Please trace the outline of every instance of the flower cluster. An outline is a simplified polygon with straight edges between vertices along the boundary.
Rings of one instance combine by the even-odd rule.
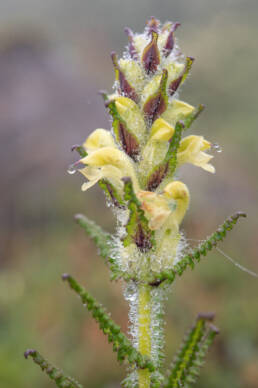
[[[120,60],[115,53],[111,54],[116,78],[113,95],[103,94],[105,104],[112,118],[112,130],[96,129],[83,144],[84,155],[79,162],[86,166],[79,170],[87,180],[82,186],[82,190],[86,190],[97,183],[103,188],[115,207],[125,214],[122,224],[124,228],[119,235],[120,241],[128,241],[126,234],[132,234],[129,244],[123,244],[124,264],[132,257],[146,256],[151,257],[151,269],[158,270],[173,265],[177,254],[180,239],[179,226],[189,205],[189,192],[185,184],[175,179],[175,169],[188,162],[214,174],[215,170],[210,163],[212,156],[205,152],[211,148],[211,143],[200,136],[191,135],[182,138],[182,132],[189,127],[203,107],[196,108],[178,99],[178,90],[185,80],[192,66],[193,58],[184,56],[176,44],[175,31],[179,23],[166,22],[162,27],[157,19],[151,18],[142,34],[134,34],[129,28],[125,29],[130,41],[126,51]],[[128,210],[129,206],[124,197],[124,177],[130,178],[135,196],[136,209],[134,213]],[[143,244],[140,239],[149,239],[154,233],[156,244]],[[134,222],[134,227],[128,227]]]

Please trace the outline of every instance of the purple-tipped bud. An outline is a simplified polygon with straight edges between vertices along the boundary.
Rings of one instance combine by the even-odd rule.
[[[164,69],[162,75],[159,88],[158,90],[153,96],[149,97],[145,104],[143,108],[143,110],[148,121],[150,121],[150,124],[156,120],[166,109],[167,105],[166,86],[167,83],[168,73],[166,69]]]
[[[147,30],[149,35],[153,32],[154,32],[158,33],[159,31],[160,22],[159,20],[152,16],[146,23],[147,27]]]
[[[120,94],[124,95],[124,96],[129,98],[136,102],[138,101],[138,96],[135,90],[129,83],[126,79],[125,76],[121,70],[118,63],[117,54],[114,52],[112,52],[111,55],[112,61],[115,69],[116,79],[119,83],[120,87]]]
[[[138,55],[134,45],[134,36],[133,32],[130,28],[126,27],[124,30],[128,37],[129,45],[128,44],[129,53],[132,59],[136,60],[138,59]]]
[[[194,59],[195,58],[189,57],[186,58],[186,63],[185,67],[183,71],[178,78],[172,81],[168,87],[168,92],[171,97],[174,93],[175,93],[182,82],[184,82],[192,66]]]
[[[135,161],[136,161],[140,151],[140,148],[139,143],[136,138],[131,132],[127,130],[126,126],[120,121],[118,120],[115,126],[115,131],[117,134],[122,147],[127,154],[128,155]]]
[[[215,313],[211,312],[206,312],[208,313],[199,313],[197,316],[197,320],[202,319],[209,321],[213,321],[215,317]]]
[[[150,43],[146,46],[143,52],[142,59],[142,63],[145,70],[147,74],[153,73],[156,72],[157,68],[160,63],[160,55],[157,43],[158,38],[158,34],[154,31],[151,31],[152,38]]]
[[[66,273],[62,275],[62,280],[66,281],[67,280],[70,278],[70,275]]]
[[[220,331],[214,324],[210,324],[210,326],[209,327],[212,332],[217,335],[221,332]]]
[[[168,36],[167,40],[163,48],[163,53],[166,58],[172,51],[174,47],[175,43],[174,33],[176,30],[180,25],[180,24],[181,23],[177,22],[171,25],[171,29]]]
[[[36,352],[36,350],[32,349],[28,349],[24,352],[24,356],[27,360],[30,355],[34,355]]]
[[[168,88],[168,92],[171,97],[175,92],[176,92],[182,81],[183,75],[180,75],[179,77],[171,82]]]

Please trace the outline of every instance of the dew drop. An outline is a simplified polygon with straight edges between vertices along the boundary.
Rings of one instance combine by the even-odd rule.
[[[76,172],[76,170],[74,164],[73,164],[69,166],[67,170],[67,172],[71,175],[75,174]]]
[[[217,152],[220,153],[222,152],[222,150],[221,146],[217,143],[213,143],[211,147],[213,149]]]

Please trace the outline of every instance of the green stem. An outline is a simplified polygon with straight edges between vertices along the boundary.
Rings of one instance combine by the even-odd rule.
[[[141,354],[151,357],[151,287],[147,285],[139,285],[138,294],[138,349]],[[150,371],[147,369],[138,369],[138,380],[139,388],[150,388]]]

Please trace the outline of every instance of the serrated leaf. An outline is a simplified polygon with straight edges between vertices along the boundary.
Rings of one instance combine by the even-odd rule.
[[[74,290],[93,317],[99,325],[99,327],[106,336],[107,334],[109,342],[113,343],[113,351],[117,353],[117,357],[119,362],[121,362],[127,359],[129,363],[138,367],[142,369],[147,369],[151,372],[155,371],[155,367],[151,360],[146,356],[137,351],[132,345],[130,341],[125,334],[122,333],[120,326],[115,323],[106,312],[100,303],[97,302],[95,298],[91,296],[89,292],[87,292],[72,276],[65,274],[62,276],[63,280],[68,282],[72,290]]]
[[[162,388],[180,388],[191,382],[194,382],[199,375],[200,366],[203,362],[209,347],[212,344],[213,340],[218,333],[218,329],[209,322],[213,320],[214,314],[200,314],[197,318],[196,322],[184,339],[179,351],[174,360],[166,382]]]
[[[92,239],[99,250],[101,257],[107,260],[111,254],[111,250],[112,236],[111,234],[105,231],[93,221],[84,215],[80,214],[76,214],[74,217],[76,222],[82,227],[88,236]]]
[[[217,243],[225,238],[228,231],[232,230],[232,229],[239,219],[239,218],[246,217],[246,214],[242,212],[238,212],[232,216],[227,219],[216,231],[201,244],[190,253],[184,256],[172,269],[164,271],[155,277],[150,283],[151,284],[157,286],[161,284],[162,282],[167,281],[168,283],[172,283],[177,275],[181,276],[188,267],[189,266],[193,269],[195,261],[199,262],[202,256],[206,256],[209,251],[216,247]]]
[[[77,382],[77,381],[70,377],[64,375],[63,371],[55,367],[51,364],[39,354],[36,350],[32,349],[28,349],[24,354],[25,358],[31,357],[35,363],[39,365],[44,372],[56,383],[57,387],[62,388],[83,388],[83,386]]]

